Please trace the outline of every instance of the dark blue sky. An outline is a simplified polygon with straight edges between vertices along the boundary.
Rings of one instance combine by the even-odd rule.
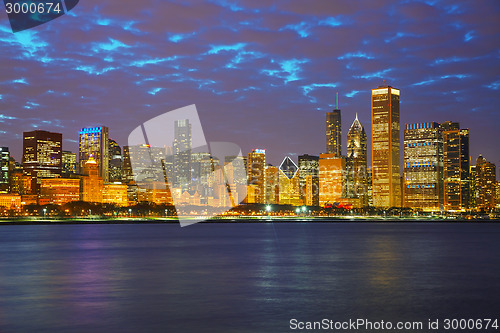
[[[110,136],[124,146],[130,132],[144,121],[168,111],[196,103],[208,141],[234,141],[246,152],[253,148],[266,148],[270,162],[277,165],[286,154],[318,154],[325,151],[325,113],[335,105],[335,93],[339,92],[343,121],[343,143],[356,111],[370,138],[370,90],[385,82],[401,90],[401,123],[456,120],[471,131],[471,154],[474,161],[480,153],[497,165],[500,159],[500,1],[339,1],[322,0],[272,1],[191,1],[115,1],[82,0],[69,14],[30,30],[12,34],[3,8],[0,17],[0,145],[9,147],[18,161],[21,156],[23,131],[42,129],[63,133],[65,150],[77,151],[78,130],[82,127],[104,125],[110,127]]]

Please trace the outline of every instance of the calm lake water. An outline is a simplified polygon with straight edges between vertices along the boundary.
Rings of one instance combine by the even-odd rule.
[[[418,320],[453,318],[500,318],[500,224],[371,224],[367,223],[219,224],[200,223],[182,229],[177,224],[85,225],[42,225],[0,226],[0,332],[291,332],[289,320],[316,321],[326,318],[340,321],[361,318],[377,321]]]

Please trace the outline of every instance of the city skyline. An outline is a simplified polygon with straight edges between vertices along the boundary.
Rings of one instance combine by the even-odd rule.
[[[258,146],[273,153],[271,163],[278,165],[284,154],[299,155],[305,152],[316,155],[325,151],[322,119],[335,107],[335,94],[339,91],[339,108],[343,111],[342,128],[348,129],[356,113],[363,124],[370,123],[370,89],[385,84],[401,88],[401,123],[457,121],[470,129],[472,160],[481,154],[498,163],[500,154],[493,143],[500,141],[498,104],[500,104],[498,62],[500,53],[497,41],[500,6],[497,1],[485,1],[478,7],[466,2],[417,1],[413,2],[366,1],[358,3],[314,1],[307,4],[297,1],[261,6],[252,2],[228,2],[216,0],[190,6],[174,2],[144,2],[123,6],[112,3],[95,4],[83,1],[70,14],[33,29],[14,34],[10,30],[5,12],[0,13],[1,74],[0,113],[2,145],[10,147],[12,155],[19,160],[22,149],[17,140],[22,132],[38,128],[63,133],[63,149],[76,151],[78,138],[73,136],[74,128],[104,125],[113,128],[112,138],[123,145],[131,130],[146,120],[170,110],[196,103],[208,141],[231,141],[239,145],[247,152]],[[369,126],[366,136],[371,137]]]

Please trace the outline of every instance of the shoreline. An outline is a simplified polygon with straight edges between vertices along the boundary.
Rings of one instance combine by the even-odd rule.
[[[420,223],[425,224],[455,224],[453,223],[466,224],[472,223],[475,224],[490,224],[499,223],[500,219],[469,220],[463,219],[439,219],[417,218],[404,218],[390,217],[386,218],[368,217],[337,217],[301,218],[279,217],[271,218],[264,217],[260,218],[221,218],[201,220],[197,223],[231,224],[235,224],[239,223],[244,224],[264,224],[277,223],[281,224],[292,223],[292,224],[303,223],[321,224],[328,223],[379,223],[410,224]],[[2,218],[0,221],[0,226],[5,225],[75,225],[98,224],[179,224],[178,219],[152,218],[112,218],[108,219],[104,218],[78,218],[56,219],[46,219],[42,218],[34,219],[26,219],[22,218],[18,219]]]

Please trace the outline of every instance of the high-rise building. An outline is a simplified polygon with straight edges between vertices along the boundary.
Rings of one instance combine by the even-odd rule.
[[[243,185],[247,186],[247,157],[241,156],[231,156],[225,156],[225,165],[230,164],[232,165],[232,175],[231,179],[230,184]]]
[[[443,131],[443,167],[444,189],[444,209],[447,211],[462,211],[469,208],[469,190],[470,192],[469,175],[470,170],[469,163],[470,159],[469,152],[469,129],[460,129],[459,123],[447,121],[441,124]]]
[[[319,206],[325,206],[325,204],[332,204],[340,202],[342,198],[345,198],[345,181],[346,183],[345,174],[345,157],[338,157],[334,154],[320,154],[319,159]]]
[[[133,181],[138,182],[164,181],[165,179],[164,162],[166,153],[164,148],[160,147],[154,147],[147,144],[140,144],[142,145],[124,146],[123,178],[125,182],[129,182]]]
[[[304,204],[300,197],[299,184],[299,178],[298,167],[287,155],[282,162],[279,168],[279,174],[278,178],[279,184],[279,204],[290,205],[298,206]]]
[[[9,167],[10,157],[9,148],[7,147],[0,147],[0,191],[8,191],[9,189]]]
[[[174,136],[173,149],[174,157],[173,161],[174,175],[173,179],[172,179],[174,186],[186,189],[188,188],[191,181],[191,159],[192,137],[192,127],[188,119],[181,120],[176,120],[174,126]]]
[[[328,154],[333,154],[337,157],[341,157],[341,110],[337,108],[326,114],[326,148]]]
[[[390,86],[381,86],[371,91],[372,125],[372,161],[373,203],[375,207],[400,207],[401,199],[400,152],[400,90],[394,88]]]
[[[419,209],[426,211],[441,211],[444,207],[443,176],[443,144],[442,129],[438,123],[432,122],[407,124],[404,133],[404,206]]]
[[[250,153],[248,153],[248,158],[247,160],[248,164],[247,171],[248,169],[249,199],[254,197],[254,202],[248,202],[251,203],[265,203],[266,194],[265,191],[266,180],[265,177],[266,155],[264,149],[255,149]]]
[[[365,131],[356,114],[356,118],[351,126],[347,136],[346,176],[346,196],[349,198],[354,198],[358,199],[358,206],[363,207],[368,206],[368,185],[367,162],[367,137]]]
[[[61,176],[62,166],[62,134],[39,130],[23,133],[23,172],[31,178],[31,191],[35,194],[39,193],[39,188],[42,178],[52,178]]]
[[[109,182],[121,182],[122,178],[122,172],[123,160],[122,155],[121,148],[114,139],[109,139],[109,154],[108,152],[109,160]]]
[[[279,204],[279,192],[280,194],[279,187],[278,169],[276,166],[268,165],[265,170],[266,174],[266,197],[265,204]]]
[[[488,212],[495,208],[496,204],[496,167],[493,163],[486,161],[486,159],[480,155],[476,161],[476,187],[478,195],[477,196],[476,208],[479,210],[483,209]]]
[[[306,154],[298,156],[299,178],[300,194],[303,202],[307,205],[319,206],[319,157]]]
[[[122,177],[122,182],[128,184],[133,182],[134,180],[134,176],[131,163],[130,151],[130,147],[128,146],[124,146],[123,149],[123,156]]]
[[[99,172],[99,177],[101,177],[104,183],[109,182],[109,131],[107,127],[94,127],[90,128],[82,128],[79,132],[79,158],[80,172],[82,172],[86,162],[92,156],[97,164]]]
[[[68,151],[63,151],[62,154],[62,177],[68,178],[77,173],[77,164],[76,153],[75,153]]]
[[[469,208],[471,209],[475,209],[477,204],[477,194],[478,196],[476,185],[476,165],[470,165],[469,170]]]

